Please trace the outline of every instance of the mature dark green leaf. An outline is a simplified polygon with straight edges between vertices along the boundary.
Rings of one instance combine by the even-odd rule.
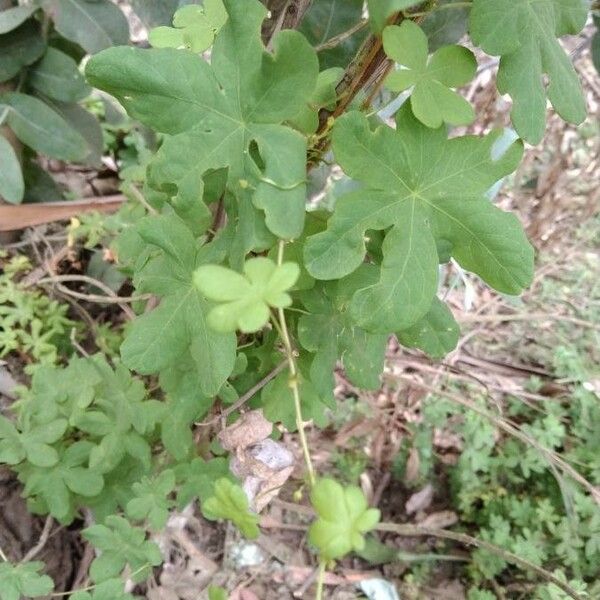
[[[4,34],[15,29],[25,21],[40,7],[35,3],[30,6],[16,6],[0,11],[0,34]]]
[[[145,477],[141,481],[133,485],[133,490],[135,497],[130,500],[126,507],[127,516],[132,519],[140,521],[147,519],[149,525],[152,530],[157,531],[163,528],[167,522],[172,502],[168,497],[175,488],[175,474],[172,470],[168,469],[159,473],[156,477],[152,478]]]
[[[38,152],[54,158],[73,161],[84,159],[88,152],[88,147],[83,137],[75,130],[59,115],[46,104],[37,98],[22,93],[8,92],[0,96],[0,109],[9,107],[7,122],[15,134],[22,142]]]
[[[5,137],[0,134],[0,196],[6,201],[12,204],[18,204],[22,201],[24,194],[24,182],[20,162],[11,144]]]
[[[131,0],[130,3],[134,11],[147,28],[171,24],[174,13],[180,6],[193,3],[194,0]]]
[[[493,183],[514,170],[522,155],[522,144],[516,141],[499,160],[493,160],[491,151],[499,132],[480,138],[468,136],[448,140],[445,128],[431,130],[417,121],[406,104],[397,114],[397,131],[382,126],[372,133],[365,117],[358,113],[350,113],[338,120],[334,129],[333,145],[336,158],[347,174],[365,183],[366,189],[351,193],[339,199],[327,230],[308,239],[305,248],[305,262],[310,273],[318,279],[337,279],[354,271],[362,263],[366,250],[364,232],[392,228],[384,238],[380,279],[377,284],[358,291],[352,300],[351,313],[358,324],[371,330],[386,332],[407,329],[428,313],[437,288],[438,255],[436,242],[442,241],[452,247],[452,255],[466,268],[476,273],[497,290],[512,294],[519,293],[531,280],[533,268],[533,252],[516,217],[494,207],[485,197],[485,193]]]
[[[129,40],[129,27],[127,19],[121,10],[109,0],[50,0],[49,6],[57,31],[67,39],[77,43],[89,53],[93,54],[115,45],[127,44]]]
[[[33,21],[27,21],[19,27],[3,35],[0,35],[0,83],[8,80],[16,76],[23,67],[30,65],[40,58],[46,49],[46,44],[42,36],[39,24]]]
[[[67,103],[48,100],[47,103],[76,131],[83,137],[87,144],[88,148],[87,155],[79,161],[99,169],[102,163],[101,159],[104,149],[104,141],[102,128],[98,119],[95,115],[78,104],[74,103]]]
[[[349,314],[350,301],[357,290],[375,284],[378,277],[377,269],[373,266],[363,265],[348,277],[336,282],[321,284],[303,294],[301,300],[311,314],[301,316],[298,325],[299,340],[303,347],[314,354],[310,369],[310,378],[322,396],[326,397],[332,394],[334,383],[333,373],[337,360],[341,361],[351,382],[362,389],[377,389],[380,385],[379,379],[383,366],[388,337],[386,334],[372,334],[362,329],[355,324]]]
[[[64,200],[61,189],[51,175],[41,167],[34,160],[24,160],[22,167],[25,184],[25,192],[23,202],[50,202]]]
[[[194,499],[198,498],[201,504],[210,497],[214,495],[214,487],[216,482],[221,479],[229,477],[233,479],[229,470],[228,460],[224,458],[216,458],[206,461],[198,457],[189,462],[183,463],[176,467],[177,480],[181,482],[177,497],[177,504],[181,510]]]
[[[586,117],[586,108],[581,85],[570,61],[556,38],[568,34],[577,34],[585,24],[588,12],[585,0],[474,0],[470,18],[470,31],[473,41],[489,54],[501,56],[497,82],[499,91],[510,95],[513,100],[512,120],[519,135],[531,143],[540,143],[545,130],[546,98],[548,98],[560,116],[572,123],[581,123]],[[549,79],[546,86],[544,75]]]
[[[362,20],[364,0],[321,0],[312,3],[302,21],[300,30],[314,46],[318,46],[339,35],[349,30]],[[355,34],[344,40],[333,48],[319,52],[319,60],[322,68],[339,67],[345,68],[356,53],[360,44],[366,35],[364,31]]]
[[[91,90],[80,73],[76,62],[68,55],[54,48],[48,48],[44,56],[28,73],[28,82],[34,89],[49,97],[64,102],[75,102],[88,96]]]
[[[460,329],[447,305],[435,297],[429,311],[423,318],[411,327],[396,333],[399,342],[405,346],[418,348],[433,358],[442,358],[456,347],[460,334]]]
[[[453,8],[441,9],[447,5],[463,1],[461,0],[442,0],[438,2],[438,10],[433,11],[425,17],[420,25],[427,35],[429,43],[429,47],[432,52],[443,46],[457,43],[466,33],[469,11],[468,7],[464,6]]]
[[[421,4],[424,0],[367,0],[367,4],[369,12],[369,19],[374,30],[379,33],[385,26],[387,20],[393,13],[401,11],[416,5]]]
[[[128,48],[110,49],[92,59],[87,66],[88,77],[93,84],[115,95],[132,116],[168,135],[150,169],[148,178],[152,186],[174,197],[174,203],[185,206],[196,205],[203,196],[203,176],[208,170],[228,167],[228,189],[238,200],[230,209],[239,220],[237,234],[241,250],[236,258],[237,265],[245,252],[259,244],[256,235],[255,210],[264,211],[267,227],[277,236],[290,239],[299,235],[304,225],[306,141],[300,134],[279,124],[283,121],[294,118],[312,95],[316,82],[318,67],[316,55],[301,34],[290,30],[279,33],[273,42],[274,54],[265,52],[260,36],[261,24],[267,11],[255,0],[242,3],[232,0],[225,0],[229,19],[215,39],[210,66],[200,57],[188,51],[168,49],[139,50]]]
[[[160,305],[155,310],[136,319],[129,330],[121,350],[124,362],[131,368],[146,374],[172,369],[189,359],[191,368],[198,376],[199,391],[206,396],[214,396],[231,373],[235,360],[236,339],[233,333],[226,334],[218,333],[208,327],[206,320],[210,305],[193,284],[192,279],[194,270],[205,262],[213,262],[210,255],[202,251],[191,232],[179,218],[173,215],[155,218],[151,217],[139,223],[136,229],[145,242],[155,248],[158,254],[146,262],[135,275],[136,288],[141,292],[151,292],[162,298]]]

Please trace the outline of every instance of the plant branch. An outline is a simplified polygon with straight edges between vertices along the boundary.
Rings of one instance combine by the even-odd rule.
[[[362,19],[351,28],[335,36],[330,38],[323,43],[318,45],[314,48],[316,52],[319,52],[337,47],[337,46],[356,33],[360,31],[365,28],[368,24],[368,19]]]
[[[51,515],[48,515],[44,524],[43,529],[37,544],[27,552],[23,558],[21,559],[20,563],[25,563],[31,561],[44,547],[49,537],[52,527],[53,523],[53,519]]]
[[[474,546],[483,549],[500,557],[507,562],[524,569],[533,571],[541,577],[559,587],[572,598],[576,600],[584,600],[568,583],[564,582],[546,570],[515,554],[486,541],[464,534],[443,529],[439,529],[408,524],[381,523],[374,528],[379,531],[395,533],[404,537],[420,536],[429,536],[456,541],[468,546]]]
[[[290,379],[289,384],[293,395],[295,410],[296,422],[308,475],[310,485],[314,486],[316,479],[315,473],[306,436],[305,426],[302,414],[300,393],[299,388],[299,373],[296,362],[294,350],[292,345],[287,326],[284,309],[279,307],[277,310],[278,317],[276,321],[284,347],[290,375]],[[278,250],[278,255],[277,264],[281,265],[283,260],[285,241],[280,239]]]

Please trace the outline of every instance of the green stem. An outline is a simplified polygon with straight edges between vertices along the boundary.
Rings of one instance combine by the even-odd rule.
[[[294,400],[296,423],[302,448],[304,459],[308,473],[309,482],[312,488],[316,481],[316,477],[309,450],[301,407],[301,403],[299,387],[299,373],[291,340],[287,326],[284,309],[278,308],[277,328],[283,343],[290,375],[290,386]],[[279,241],[277,265],[282,265],[285,243],[284,239]]]
[[[321,560],[319,563],[318,571],[317,584],[317,588],[316,593],[315,600],[322,600],[323,596],[324,581],[325,569],[325,565],[326,567],[325,561]]]

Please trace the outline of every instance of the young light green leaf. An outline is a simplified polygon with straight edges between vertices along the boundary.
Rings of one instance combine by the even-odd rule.
[[[167,193],[176,205],[198,205],[203,196],[204,175],[207,171],[228,167],[228,189],[234,196],[225,204],[235,226],[237,245],[235,264],[239,264],[243,255],[258,244],[256,231],[263,211],[266,225],[273,234],[286,240],[299,236],[303,229],[305,209],[306,141],[299,133],[280,125],[283,121],[294,118],[312,96],[318,73],[318,63],[315,52],[297,31],[281,31],[273,41],[273,54],[266,52],[261,40],[261,25],[267,10],[256,0],[223,0],[230,18],[217,36],[212,52],[210,66],[199,56],[182,50],[117,48],[107,50],[89,61],[86,72],[91,83],[116,96],[132,116],[168,135],[149,170],[149,182],[152,187]]]
[[[27,21],[17,28],[3,35],[0,35],[0,83],[7,81],[17,75],[22,68],[33,63],[41,57],[46,49],[46,44],[42,36],[39,24],[33,21]]]
[[[369,19],[375,32],[379,33],[385,26],[387,20],[394,12],[398,12],[406,9],[421,3],[423,0],[367,0],[367,4],[369,13]]]
[[[358,291],[352,299],[351,314],[358,324],[371,331],[391,332],[408,328],[425,316],[430,307],[437,288],[438,256],[435,242],[444,241],[460,264],[481,276],[488,284],[505,293],[517,294],[531,281],[533,269],[533,252],[516,217],[494,207],[485,197],[485,193],[493,183],[514,170],[522,154],[522,144],[516,141],[499,160],[492,160],[491,151],[498,132],[483,138],[469,136],[448,140],[445,129],[430,130],[414,118],[409,107],[404,105],[397,115],[397,131],[382,126],[372,133],[365,117],[357,113],[350,113],[338,120],[334,128],[333,145],[336,158],[347,174],[365,183],[367,188],[340,197],[326,231],[308,238],[305,248],[305,260],[308,272],[318,279],[337,279],[351,273],[362,263],[366,250],[364,235],[366,231],[392,228],[385,236],[379,283]]]
[[[311,491],[310,499],[318,518],[311,526],[309,530],[309,540],[318,549],[320,557],[326,560],[340,559],[352,551],[361,551],[365,545],[364,534],[373,529],[380,519],[380,510],[369,508],[366,500],[360,488],[353,486],[342,487],[338,482],[332,479],[319,479]]]
[[[433,358],[442,358],[455,348],[460,335],[460,329],[447,305],[435,297],[431,307],[425,316],[411,327],[395,333],[399,342],[405,346],[418,348]]]
[[[79,591],[74,593],[70,596],[70,600],[135,600],[134,596],[124,591],[124,581],[120,578],[111,579],[98,584],[90,591]]]
[[[208,589],[209,600],[227,600],[228,598],[227,591],[223,588],[210,585]]]
[[[204,265],[198,268],[194,274],[194,282],[197,288],[210,300],[221,303],[208,313],[208,323],[215,331],[232,332],[238,329],[244,333],[250,333],[262,329],[270,319],[270,307],[284,308],[290,305],[292,301],[287,291],[291,289],[298,278],[300,272],[297,263],[284,263],[280,265],[265,257],[256,257],[245,262],[243,275],[232,270],[218,265]]]
[[[54,588],[54,583],[51,578],[46,575],[40,575],[39,573],[44,567],[43,562],[30,562],[14,565],[8,562],[0,562],[0,600],[20,600],[24,597],[29,598],[35,598],[48,595]]]
[[[132,519],[139,521],[147,519],[151,529],[156,531],[162,529],[165,525],[168,519],[169,513],[172,503],[169,496],[175,487],[175,474],[173,470],[168,469],[161,472],[154,478],[143,477],[142,481],[133,485],[133,490],[135,497],[129,501],[126,507],[127,516]]]
[[[387,26],[383,33],[383,41],[386,54],[405,68],[390,74],[385,82],[389,89],[398,92],[413,88],[410,99],[413,112],[420,121],[429,127],[439,128],[444,122],[453,125],[466,125],[473,121],[475,114],[469,102],[450,88],[463,86],[472,79],[476,71],[476,61],[472,52],[463,46],[445,46],[438,49],[428,61],[428,40],[422,29],[412,21],[406,20],[399,26]]]
[[[16,135],[24,144],[41,153],[57,159],[76,161],[85,157],[88,152],[88,147],[82,136],[76,131],[61,117],[46,104],[37,98],[13,91],[0,95],[0,109],[8,108],[7,123]]]
[[[22,201],[24,194],[24,181],[20,163],[11,144],[4,136],[0,135],[0,196],[6,201],[12,204],[18,204]]]
[[[154,48],[177,48],[184,47],[196,53],[201,53],[208,49],[213,43],[215,36],[225,23],[228,15],[223,4],[222,0],[205,0],[202,6],[194,4],[183,6],[176,11],[173,20],[174,27],[161,26],[150,31],[149,42]]]
[[[48,48],[44,56],[28,73],[28,81],[31,86],[46,96],[64,102],[75,102],[84,98],[90,94],[91,90],[80,73],[76,62],[68,55],[54,48]]]
[[[512,120],[518,134],[531,143],[540,143],[545,129],[546,101],[547,97],[560,116],[570,122],[578,124],[585,120],[586,108],[581,86],[573,66],[556,38],[568,34],[576,34],[585,26],[588,11],[585,0],[474,0],[470,17],[470,31],[473,41],[489,54],[501,56],[497,85],[500,92],[509,94],[513,100]],[[548,79],[548,85],[544,79],[544,74]]]
[[[0,34],[4,34],[13,30],[19,26],[31,16],[39,7],[36,2],[29,6],[17,6],[5,9],[0,12]]]
[[[144,241],[154,249],[152,258],[145,260],[135,275],[134,282],[139,293],[153,293],[162,298],[160,305],[151,312],[137,318],[130,328],[121,349],[121,353],[125,364],[143,374],[157,373],[185,365],[198,383],[200,392],[208,397],[214,397],[232,371],[235,360],[236,339],[233,333],[224,334],[216,332],[208,326],[207,317],[210,305],[194,285],[192,281],[194,270],[206,260],[192,234],[183,221],[174,215],[149,218],[140,222],[136,229]]]
[[[259,536],[258,520],[258,516],[250,511],[248,500],[244,491],[239,485],[232,483],[228,478],[222,478],[215,483],[214,490],[214,495],[207,499],[202,505],[202,511],[205,517],[211,520],[224,519],[230,520],[239,528],[243,535],[249,539],[253,539]]]
[[[92,2],[85,0],[50,0],[46,8],[52,14],[56,30],[64,37],[78,44],[89,53],[93,54],[114,45],[127,44],[129,40],[129,27],[127,19],[121,10],[109,0],[96,0]]]
[[[90,569],[90,574],[95,583],[99,583],[117,577],[127,564],[131,568],[131,577],[135,582],[143,581],[147,576],[152,566],[156,566],[162,563],[162,556],[158,547],[154,542],[146,541],[146,532],[142,529],[132,527],[126,519],[112,514],[106,519],[105,524],[94,525],[83,530],[82,536],[102,552],[93,562]]]

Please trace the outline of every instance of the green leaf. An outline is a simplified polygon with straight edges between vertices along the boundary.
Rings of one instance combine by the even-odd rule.
[[[5,34],[15,29],[30,17],[39,8],[35,3],[30,6],[17,6],[0,11],[0,34]]]
[[[111,579],[98,584],[90,591],[79,591],[74,593],[70,596],[70,600],[135,600],[134,596],[124,591],[124,581],[120,578]]]
[[[7,81],[17,75],[23,67],[30,65],[40,58],[46,49],[46,44],[41,34],[39,23],[28,21],[19,27],[3,35],[0,35],[0,83]]]
[[[62,522],[69,522],[73,517],[74,512],[73,495],[77,494],[86,497],[97,496],[103,490],[104,482],[102,475],[83,466],[88,461],[93,444],[87,441],[80,441],[73,444],[60,454],[58,462],[52,467],[29,469],[25,471],[26,480],[24,494],[29,498],[33,497],[42,498],[47,506],[51,515]]]
[[[165,525],[168,519],[169,513],[172,503],[168,497],[175,488],[175,474],[173,470],[168,469],[163,471],[153,479],[145,477],[142,481],[133,485],[133,490],[135,497],[129,501],[126,507],[126,511],[129,518],[140,521],[147,519],[151,529],[155,531],[162,529]]]
[[[223,478],[231,477],[229,469],[228,460],[224,458],[216,458],[206,461],[197,457],[190,462],[182,463],[176,467],[176,471],[177,479],[182,482],[177,495],[177,504],[181,510],[195,498],[199,498],[201,505],[210,497],[214,495],[214,487],[216,482]]]
[[[334,386],[334,371],[337,360],[341,360],[349,380],[358,387],[365,389],[378,389],[380,385],[380,377],[383,367],[388,338],[388,334],[370,333],[357,326],[350,315],[349,308],[350,302],[355,292],[377,282],[377,268],[364,264],[350,276],[337,282],[318,286],[302,295],[302,302],[311,314],[300,316],[298,327],[298,335],[301,345],[314,355],[310,369],[310,379],[323,397],[331,394]]]
[[[296,415],[294,407],[294,399],[288,373],[282,372],[264,387],[261,394],[261,404],[265,417],[270,421],[275,423],[280,422],[290,431],[297,431]],[[298,379],[302,414],[305,420],[312,420],[318,425],[323,427],[328,423],[324,413],[328,407],[310,379],[299,375]]]
[[[429,44],[430,51],[434,51],[443,46],[457,43],[466,34],[469,11],[469,7],[465,5],[461,0],[439,0],[438,5],[438,9],[431,12],[424,18],[420,25],[427,35]],[[451,7],[449,5],[457,3],[461,6]]]
[[[91,90],[80,73],[76,62],[68,55],[54,48],[48,48],[44,56],[28,73],[28,81],[31,86],[46,96],[64,102],[75,102],[88,96]]]
[[[312,2],[301,22],[300,30],[314,46],[318,46],[356,26],[362,20],[364,0],[320,0],[316,2]],[[343,40],[333,48],[319,52],[319,60],[322,68],[339,67],[345,68],[356,53],[367,32],[361,31]]]
[[[86,52],[93,54],[114,45],[127,44],[129,40],[129,26],[126,18],[122,11],[113,3],[108,0],[50,0],[49,9],[53,17],[56,30],[67,39],[80,45]]]
[[[215,331],[230,332],[238,329],[244,333],[250,333],[261,330],[270,320],[270,307],[283,308],[291,305],[292,301],[287,291],[291,289],[297,280],[300,272],[297,263],[284,263],[280,265],[265,257],[256,257],[245,262],[243,275],[219,265],[205,265],[198,268],[194,274],[194,284],[207,298],[221,304],[211,310],[208,316],[208,323]]]
[[[150,217],[140,222],[136,228],[142,239],[156,251],[151,259],[147,259],[135,274],[135,284],[138,292],[155,294],[162,298],[160,305],[152,311],[137,318],[129,329],[121,349],[122,358],[126,365],[144,375],[168,370],[182,364],[189,365],[197,377],[202,395],[214,397],[232,371],[235,360],[236,339],[234,333],[222,334],[211,329],[206,321],[210,306],[193,284],[192,279],[195,269],[211,257],[202,253],[191,232],[177,216]]]
[[[155,543],[146,540],[146,532],[142,529],[132,527],[126,519],[114,515],[107,517],[105,524],[94,525],[83,530],[81,535],[96,548],[102,550],[102,554],[93,561],[90,570],[90,574],[94,582],[99,583],[118,576],[127,564],[131,570],[131,578],[135,582],[143,581],[148,575],[152,566],[156,566],[162,563],[161,552]]]
[[[260,532],[258,526],[258,516],[250,511],[248,500],[244,491],[239,485],[232,483],[228,478],[222,478],[215,483],[214,490],[214,495],[207,499],[202,506],[202,510],[205,517],[211,520],[226,519],[231,521],[236,525],[243,535],[249,539],[254,539],[258,537]]]
[[[149,32],[149,43],[156,48],[178,48],[183,46],[195,53],[201,53],[208,49],[213,43],[215,36],[225,23],[228,15],[223,4],[222,0],[205,0],[203,6],[193,4],[184,6],[178,9],[173,18],[173,27],[159,27]]]
[[[573,66],[556,38],[568,34],[576,34],[584,27],[587,17],[587,8],[585,0],[474,0],[470,17],[470,31],[473,41],[489,54],[501,56],[497,85],[500,92],[509,94],[513,98],[512,120],[518,134],[531,143],[540,143],[545,130],[546,110],[546,98],[548,98],[560,116],[570,122],[578,124],[586,118],[586,108],[581,86]],[[547,76],[548,83],[543,79]]]
[[[369,19],[374,30],[377,33],[381,32],[385,26],[387,20],[392,14],[422,3],[422,0],[367,0],[367,4],[369,12]]]
[[[442,358],[456,347],[460,334],[460,329],[447,305],[435,297],[431,307],[425,316],[411,327],[396,333],[399,342],[405,346],[418,348],[433,358]]]
[[[373,529],[380,520],[380,510],[369,508],[366,500],[361,490],[355,486],[342,487],[337,481],[330,479],[319,479],[311,491],[310,499],[318,518],[311,526],[309,530],[309,540],[318,549],[320,557],[326,560],[340,559],[352,551],[361,551],[365,545],[364,534]]]
[[[319,73],[315,90],[308,103],[295,118],[290,121],[297,129],[307,134],[312,134],[317,131],[319,123],[319,113],[320,109],[325,108],[332,109],[335,105],[337,97],[336,86],[345,72],[340,68],[331,68]]]
[[[437,290],[438,260],[436,243],[443,242],[451,248],[451,253],[462,266],[476,273],[492,286],[505,293],[517,294],[531,281],[533,269],[533,252],[516,217],[494,207],[484,196],[493,183],[514,170],[522,154],[522,144],[516,141],[499,160],[492,160],[492,150],[499,131],[482,138],[467,136],[448,140],[445,129],[432,130],[418,122],[405,104],[397,115],[397,131],[382,126],[372,133],[365,117],[357,113],[349,113],[337,121],[333,135],[333,147],[337,160],[347,174],[365,183],[365,189],[347,194],[339,199],[326,231],[308,238],[305,248],[305,263],[310,274],[319,279],[338,279],[356,270],[363,261],[366,252],[365,231],[390,229],[385,236],[379,283],[356,292],[350,306],[351,314],[358,324],[373,331],[398,331],[412,326],[427,314]]]
[[[10,127],[18,138],[26,145],[40,153],[50,157],[64,160],[75,161],[82,159],[87,155],[88,149],[86,142],[80,134],[67,124],[68,123],[45,103],[35,97],[20,93],[11,92],[0,95],[0,109],[3,105],[9,109],[7,121]]]
[[[30,562],[14,565],[8,562],[0,562],[0,600],[20,600],[22,597],[33,598],[45,596],[54,590],[54,584],[51,578],[46,575],[40,575],[39,572],[46,566],[41,562]]]
[[[228,598],[227,591],[223,588],[210,585],[208,589],[208,594],[209,600],[227,600]]]
[[[304,223],[306,185],[306,140],[297,132],[280,125],[284,120],[294,118],[306,104],[314,91],[318,71],[317,56],[300,33],[293,31],[281,31],[273,41],[274,55],[265,51],[260,34],[266,10],[257,0],[238,1],[224,0],[230,18],[217,36],[212,52],[210,65],[197,55],[184,50],[162,49],[141,50],[129,48],[110,49],[91,59],[86,70],[90,83],[116,96],[132,116],[168,135],[149,169],[149,182],[152,187],[169,195],[175,205],[197,205],[203,197],[204,175],[209,170],[228,168],[226,207],[236,231],[235,263],[240,264],[242,255],[259,244],[257,211],[264,211],[266,226],[276,236],[287,239],[300,236]]]
[[[12,204],[18,204],[22,201],[24,194],[24,185],[23,176],[19,160],[11,144],[4,136],[0,135],[0,196],[6,201]]]
[[[399,26],[387,26],[383,33],[384,48],[387,55],[405,68],[389,75],[386,81],[387,88],[400,93],[412,87],[410,99],[413,114],[428,127],[439,128],[444,122],[453,125],[467,125],[475,119],[475,113],[468,101],[449,88],[463,86],[472,79],[476,71],[476,61],[472,52],[463,46],[445,46],[437,50],[428,62],[428,43],[426,35],[420,27],[413,22],[406,20]]]

